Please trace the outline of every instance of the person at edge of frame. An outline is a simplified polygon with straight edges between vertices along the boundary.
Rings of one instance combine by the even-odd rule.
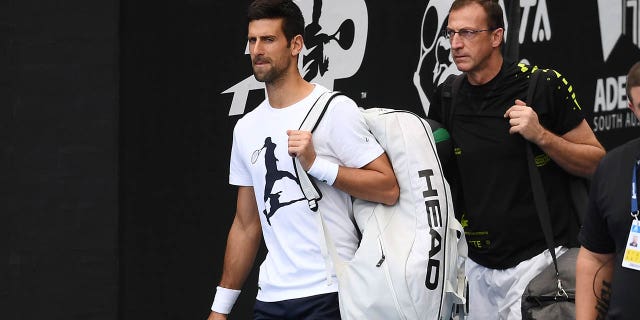
[[[640,234],[640,225],[638,218],[637,183],[632,183],[638,181],[637,169],[640,164],[640,139],[639,137],[609,151],[600,163],[592,179],[588,209],[579,237],[581,245],[576,264],[576,319],[637,319],[638,296],[636,292],[640,284],[640,251],[637,247],[637,238]],[[636,118],[640,119],[640,62],[636,62],[630,69],[627,76],[626,93],[628,101],[628,108],[632,111]]]

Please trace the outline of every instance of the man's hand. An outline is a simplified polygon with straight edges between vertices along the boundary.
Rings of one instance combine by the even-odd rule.
[[[540,123],[536,112],[524,102],[516,98],[514,105],[505,112],[504,117],[509,119],[510,126],[509,133],[512,134],[518,133],[524,137],[525,139],[537,144],[541,141],[543,135],[546,130],[542,126]]]
[[[309,170],[315,160],[316,156],[315,150],[313,145],[312,136],[311,132],[307,131],[293,130],[287,130],[288,140],[288,152],[290,156],[298,158],[305,171]]]
[[[207,320],[225,320],[227,319],[227,315],[218,313],[213,311],[212,310]]]

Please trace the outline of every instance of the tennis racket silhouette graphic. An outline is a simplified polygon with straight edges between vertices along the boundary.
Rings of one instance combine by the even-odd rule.
[[[256,163],[262,150],[265,149],[265,146],[264,146],[261,148],[253,151],[251,157],[251,163],[254,164]]]

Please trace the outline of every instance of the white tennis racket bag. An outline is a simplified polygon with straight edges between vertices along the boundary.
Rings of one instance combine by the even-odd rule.
[[[454,215],[451,192],[443,174],[431,128],[426,120],[408,111],[376,108],[362,111],[370,130],[389,156],[400,187],[400,199],[393,207],[358,199],[354,201],[354,215],[363,237],[352,261],[342,261],[337,254],[331,238],[322,220],[321,203],[312,199],[319,199],[319,194],[298,162],[296,166],[303,192],[310,201],[310,207],[315,207],[324,234],[327,250],[335,268],[339,283],[339,295],[341,315],[344,320],[441,319],[447,320],[464,314],[466,279],[464,275],[464,265],[467,255],[467,246],[462,227]],[[333,96],[340,93],[326,93],[312,109],[300,129],[312,131]]]

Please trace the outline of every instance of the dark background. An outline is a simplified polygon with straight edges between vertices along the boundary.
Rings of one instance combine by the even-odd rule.
[[[0,319],[204,319],[208,313],[221,272],[226,236],[235,208],[235,189],[227,185],[232,128],[240,115],[228,116],[233,95],[221,93],[251,74],[248,56],[244,54],[246,39],[245,1],[177,0],[137,1],[8,1],[0,2],[0,139],[2,153],[0,227]],[[335,80],[334,89],[345,91],[362,106],[394,107],[422,112],[412,78],[419,50],[421,20],[428,1],[366,1],[369,17],[367,49],[360,71],[351,78]],[[591,118],[596,79],[624,75],[632,63],[640,58],[639,50],[628,35],[623,36],[609,59],[603,60],[596,1],[547,1],[553,33],[551,41],[534,43],[527,39],[518,47],[519,56],[544,67],[555,67],[573,83],[586,115]],[[249,319],[256,290],[256,272],[250,277],[230,319]],[[597,134],[608,149],[639,135],[636,127]],[[259,91],[250,91],[246,112],[265,96]],[[519,23],[520,16],[511,16],[511,23]]]
[[[2,167],[0,171],[0,197],[3,203],[0,212],[0,319],[116,319],[118,307],[118,158],[119,150],[118,143],[118,28],[119,10],[117,1],[90,2],[69,0],[61,4],[56,1],[1,1],[0,6],[0,137]]]

